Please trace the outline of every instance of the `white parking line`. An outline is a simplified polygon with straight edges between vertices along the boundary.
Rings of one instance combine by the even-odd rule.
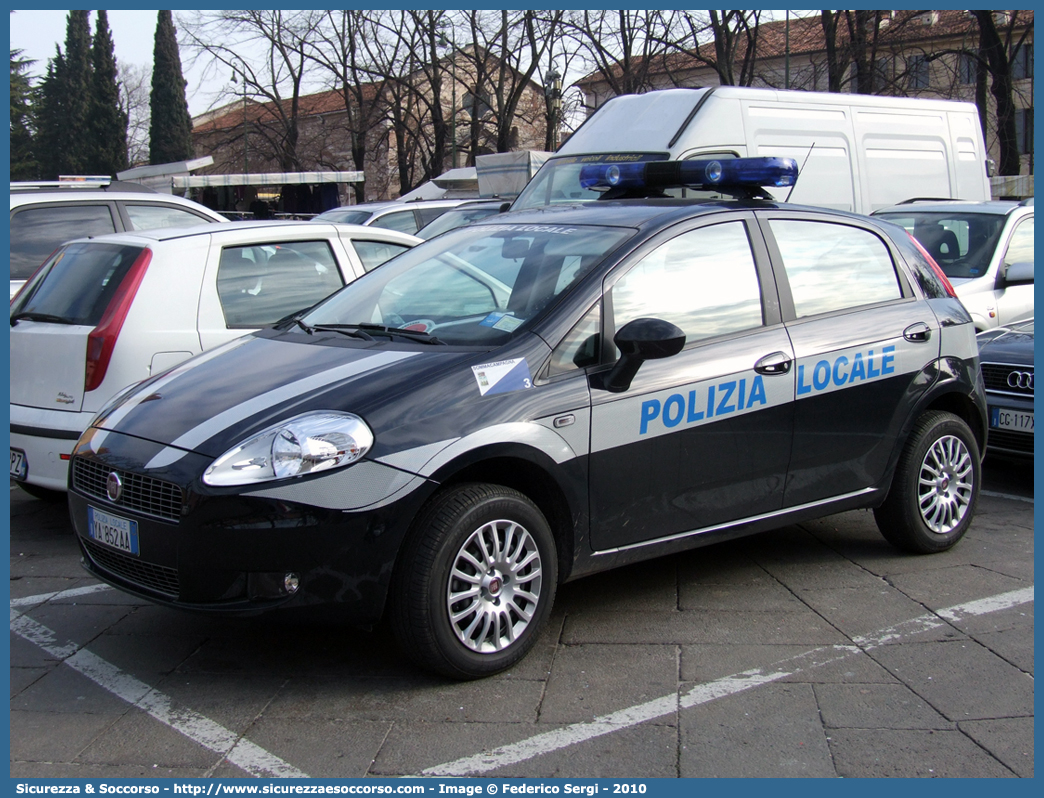
[[[53,599],[82,595],[107,587],[103,585],[70,590],[11,600],[11,631],[28,641],[42,648],[49,654],[88,678],[109,692],[146,712],[152,717],[253,775],[266,778],[308,778],[306,774],[232,731],[194,711],[174,706],[170,697],[120,670],[112,664],[72,642],[58,643],[53,631],[18,611],[15,606],[37,605]]]
[[[426,769],[421,776],[459,776],[478,775],[509,765],[515,764],[651,720],[669,715],[681,708],[689,708],[744,691],[844,658],[860,651],[875,648],[965,617],[982,615],[1032,602],[1035,590],[1031,587],[940,610],[856,639],[857,646],[825,646],[780,661],[763,669],[754,669],[695,686],[681,695],[673,694],[586,722],[539,734],[514,744]]]
[[[520,742],[423,770],[422,776],[473,776],[548,754],[586,741],[779,680],[884,645],[970,617],[979,616],[1034,602],[1033,586],[929,613],[853,640],[856,645],[823,646],[780,661],[765,668],[753,669],[697,685],[680,695],[675,693],[600,717],[533,736]],[[251,774],[260,777],[307,778],[306,774],[242,737],[194,711],[174,708],[169,697],[72,642],[60,646],[52,631],[14,608],[41,604],[50,600],[88,594],[107,587],[99,585],[11,600],[11,631],[35,644],[102,687]]]
[[[1027,497],[992,491],[984,490],[980,490],[980,495],[983,495],[998,498],[1021,501],[1033,504],[1034,500],[1033,497]]]

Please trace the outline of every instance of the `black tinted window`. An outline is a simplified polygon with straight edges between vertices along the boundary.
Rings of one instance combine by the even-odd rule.
[[[10,278],[15,279],[27,279],[59,245],[67,241],[78,238],[116,232],[110,208],[105,205],[68,205],[27,208],[15,211],[10,217]]]
[[[113,244],[78,243],[68,246],[48,262],[28,294],[19,300],[19,305],[11,311],[15,313],[33,313],[57,317],[74,324],[96,326],[121,282],[140,253],[142,248]]]

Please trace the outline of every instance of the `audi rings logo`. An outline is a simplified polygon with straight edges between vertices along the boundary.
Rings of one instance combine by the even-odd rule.
[[[1007,384],[1011,389],[1033,390],[1033,382],[1034,376],[1033,372],[1011,371],[1007,378]]]
[[[117,503],[122,496],[123,488],[122,481],[116,472],[110,472],[106,482],[106,492],[107,496],[112,503]]]

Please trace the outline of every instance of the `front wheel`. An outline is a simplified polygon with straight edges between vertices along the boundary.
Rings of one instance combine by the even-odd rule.
[[[981,475],[980,453],[974,435],[965,421],[951,413],[931,410],[918,419],[898,463],[888,495],[883,505],[874,511],[876,522],[884,537],[897,548],[917,553],[932,553],[947,550],[957,543],[970,526],[979,494]]]
[[[521,660],[534,644],[552,606],[557,586],[557,553],[554,538],[543,514],[527,497],[514,490],[495,485],[471,484],[452,488],[434,499],[420,514],[403,551],[393,582],[390,600],[392,626],[401,648],[420,666],[457,679],[475,679],[505,670]]]

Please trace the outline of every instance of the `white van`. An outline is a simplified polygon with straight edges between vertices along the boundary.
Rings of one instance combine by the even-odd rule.
[[[612,159],[618,162],[771,156],[794,158],[799,168],[799,179],[793,190],[772,190],[774,199],[866,214],[914,198],[990,200],[986,150],[974,103],[852,94],[800,92],[725,86],[701,89],[672,89],[612,98],[597,110],[544,165],[511,207],[516,209],[595,199],[598,192],[580,187],[579,173],[582,163]]]

